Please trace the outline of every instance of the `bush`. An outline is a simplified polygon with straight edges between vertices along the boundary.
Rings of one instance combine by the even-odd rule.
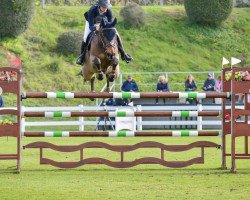
[[[231,0],[185,0],[184,4],[185,6],[186,12],[188,17],[191,22],[212,25],[218,25],[222,22],[228,18],[231,13],[233,6],[233,1]]]
[[[135,27],[139,27],[143,25],[144,25],[145,21],[145,14],[143,10],[138,4],[134,3],[129,3],[129,4],[121,9],[120,14],[122,16],[124,23],[128,25],[129,26]]]
[[[82,32],[77,30],[72,30],[74,31],[69,31],[61,34],[58,39],[57,42],[57,52],[66,55],[75,54],[73,55],[77,55],[80,53],[82,38],[83,40],[83,34]]]
[[[7,36],[17,36],[24,32],[28,27],[29,23],[31,20],[33,16],[35,8],[35,0],[1,0],[0,5],[0,20],[1,18],[0,27],[0,37]]]

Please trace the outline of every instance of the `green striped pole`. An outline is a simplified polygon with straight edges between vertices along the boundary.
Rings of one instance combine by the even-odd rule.
[[[67,131],[58,131],[38,132],[24,132],[23,136],[30,137],[183,137],[204,136],[221,136],[221,131],[202,131],[188,130],[168,131],[135,131],[122,130],[118,131],[88,131],[82,131],[84,132],[76,131],[69,132]]]
[[[216,92],[207,93],[189,92],[144,92],[140,93],[134,92],[115,92],[111,93],[105,92],[91,92],[87,93],[75,92],[26,92],[28,93],[23,93],[22,97],[23,99],[30,98],[56,98],[60,99],[75,98],[121,98],[125,99],[138,98],[197,98],[201,99],[208,98],[227,98],[231,97],[229,92],[224,92],[220,93]]]
[[[135,111],[121,111],[109,112],[105,111],[89,112],[63,112],[59,111],[53,112],[25,112],[24,111],[23,116],[28,117],[76,117],[140,117],[138,116],[145,117],[188,117],[209,116],[220,116],[221,112],[219,111],[158,111],[160,112],[154,111],[153,112],[147,111],[139,111],[133,112]]]

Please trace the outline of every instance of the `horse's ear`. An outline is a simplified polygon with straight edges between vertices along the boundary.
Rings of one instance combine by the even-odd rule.
[[[106,25],[105,20],[103,18],[101,21],[101,27],[105,27]]]
[[[111,24],[111,27],[115,27],[117,23],[117,18],[115,18]]]

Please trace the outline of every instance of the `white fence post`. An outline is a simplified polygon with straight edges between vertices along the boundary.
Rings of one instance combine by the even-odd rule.
[[[198,116],[197,119],[197,129],[198,131],[202,130],[202,116]],[[198,112],[203,110],[202,104],[197,104],[197,110]]]
[[[120,91],[123,83],[123,75],[124,74],[120,73],[119,80],[119,90],[117,91]]]
[[[79,131],[84,131],[84,117],[79,117]],[[79,111],[81,112],[85,111],[83,109],[83,105],[79,105],[78,108],[79,106]]]
[[[46,0],[42,0],[42,9],[46,8],[45,7]]]
[[[137,117],[137,130],[140,131],[142,130],[142,122],[141,124],[142,120],[142,117]],[[139,111],[143,111],[142,110],[141,106],[142,107],[141,105],[137,105],[137,109],[135,110]]]

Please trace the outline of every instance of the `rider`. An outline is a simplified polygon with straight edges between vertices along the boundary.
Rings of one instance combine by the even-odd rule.
[[[81,54],[77,59],[76,63],[80,65],[84,63],[85,54],[87,49],[87,46],[86,41],[88,36],[92,31],[99,30],[99,26],[96,25],[101,22],[102,19],[104,19],[108,21],[108,22],[112,22],[112,14],[110,0],[98,0],[97,4],[93,5],[89,10],[89,11],[84,14],[86,20],[85,29],[84,35],[81,47]],[[117,34],[118,44],[118,49],[121,55],[122,60],[125,60],[128,64],[132,59],[133,61],[133,58],[125,52],[119,34]]]

